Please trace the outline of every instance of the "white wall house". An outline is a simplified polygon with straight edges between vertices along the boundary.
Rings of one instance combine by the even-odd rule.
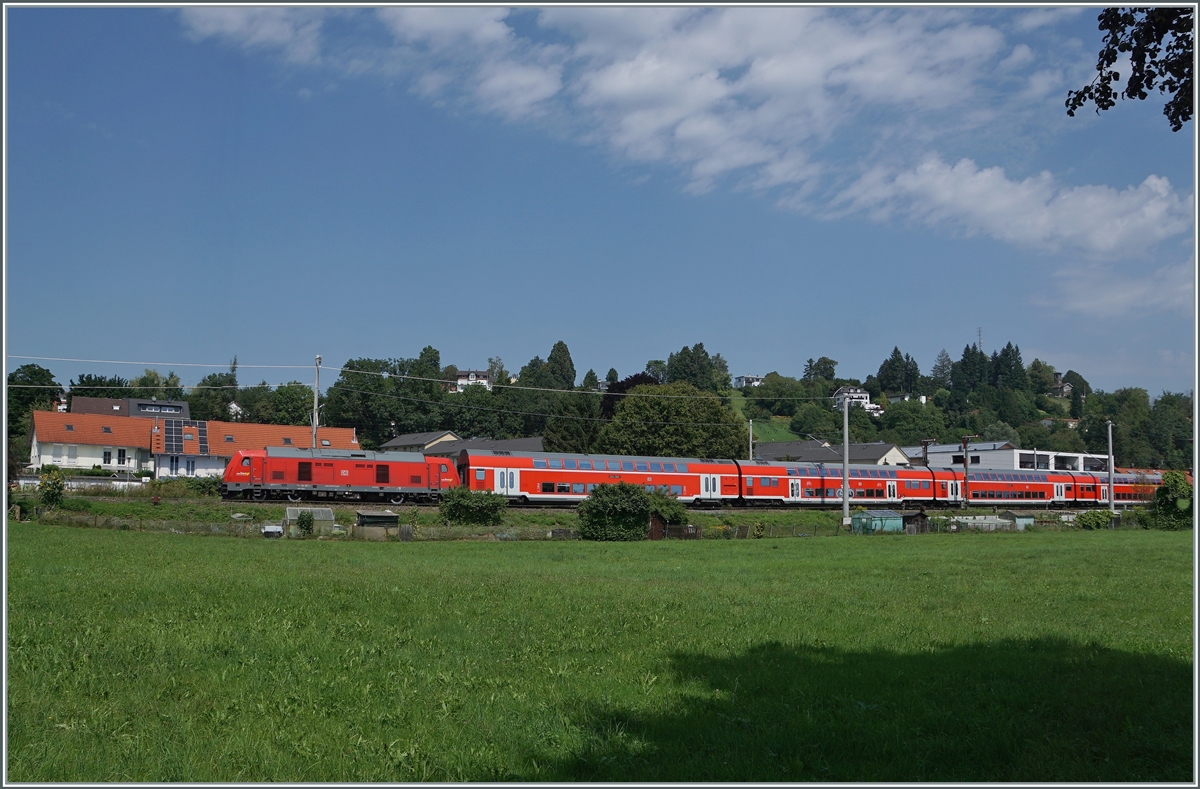
[[[456,383],[456,392],[460,393],[464,391],[467,386],[478,385],[482,385],[490,392],[492,388],[492,383],[488,371],[466,370],[458,371]]]
[[[735,378],[733,382],[734,388],[743,388],[747,386],[760,386],[764,380],[766,376],[750,375],[743,375]]]
[[[29,465],[36,469],[46,465],[55,465],[66,470],[99,468],[103,470],[135,472],[152,468],[150,425],[144,420],[132,420],[127,417],[72,413],[34,411],[32,421]]]

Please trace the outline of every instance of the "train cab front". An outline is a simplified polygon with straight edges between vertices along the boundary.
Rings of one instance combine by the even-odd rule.
[[[262,489],[266,450],[237,450],[225,468],[220,489],[221,497],[228,499],[249,496],[253,491]]]

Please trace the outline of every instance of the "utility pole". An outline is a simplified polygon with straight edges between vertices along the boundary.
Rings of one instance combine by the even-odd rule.
[[[749,449],[748,460],[753,461],[754,457],[753,448],[753,442],[754,438],[753,433],[753,421],[751,418],[749,421]]]
[[[970,505],[969,486],[969,458],[968,445],[969,439],[978,437],[977,433],[970,435],[965,435],[961,437],[961,443],[963,454],[963,497],[964,507],[968,509]]]
[[[848,419],[850,400],[848,396],[843,396],[843,453],[842,476],[842,525],[848,528],[852,525],[849,510],[850,487],[849,482],[849,440]]]
[[[319,392],[319,372],[322,359],[321,355],[316,355],[315,362],[314,397],[313,401],[312,422],[312,449],[317,450],[317,432],[319,417],[319,408],[318,404]]]
[[[1112,435],[1113,422],[1109,419],[1107,423],[1108,455],[1107,463],[1108,477],[1108,494],[1110,514],[1114,517],[1116,513],[1115,506],[1113,469],[1114,463]]]

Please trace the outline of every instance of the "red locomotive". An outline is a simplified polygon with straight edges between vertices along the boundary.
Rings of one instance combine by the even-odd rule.
[[[443,490],[457,486],[460,481],[450,460],[414,453],[376,452],[360,450],[308,449],[284,447],[269,447],[263,450],[237,451],[227,465],[220,490],[224,498],[244,497],[259,500],[284,497],[289,500],[342,498],[360,500],[381,500],[396,504],[406,501],[436,501]]]

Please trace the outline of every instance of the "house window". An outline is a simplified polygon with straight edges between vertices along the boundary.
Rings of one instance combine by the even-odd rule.
[[[282,439],[282,441],[284,445],[292,445],[292,439],[287,437],[286,437]]]
[[[72,424],[68,424],[66,425],[65,426],[65,430],[69,432],[74,432],[74,425]]]
[[[224,437],[224,441],[229,443],[233,443],[234,441],[234,436],[232,435],[225,435]]]
[[[68,445],[67,450],[67,458],[69,461],[73,461],[77,460],[78,454],[78,449],[77,445]]]
[[[59,444],[54,444],[52,450],[52,458],[55,463],[61,462],[62,457],[62,449],[63,445]]]
[[[117,450],[117,466],[124,466],[126,463],[126,451],[123,447]]]
[[[171,456],[169,460],[169,473],[172,475],[178,475],[179,467],[179,456]]]
[[[110,465],[112,462],[112,452],[111,448],[104,448],[102,455],[102,461],[103,465]]]
[[[321,446],[326,447],[332,446],[330,440],[326,439],[321,439]]]
[[[184,439],[187,440],[194,440],[195,434],[190,432],[185,432],[184,435]]]
[[[111,434],[113,432],[112,431],[111,427],[107,426],[102,426],[102,432]]]
[[[196,461],[193,459],[187,459],[186,462],[186,471],[187,475],[191,476],[195,476],[196,466]]]

